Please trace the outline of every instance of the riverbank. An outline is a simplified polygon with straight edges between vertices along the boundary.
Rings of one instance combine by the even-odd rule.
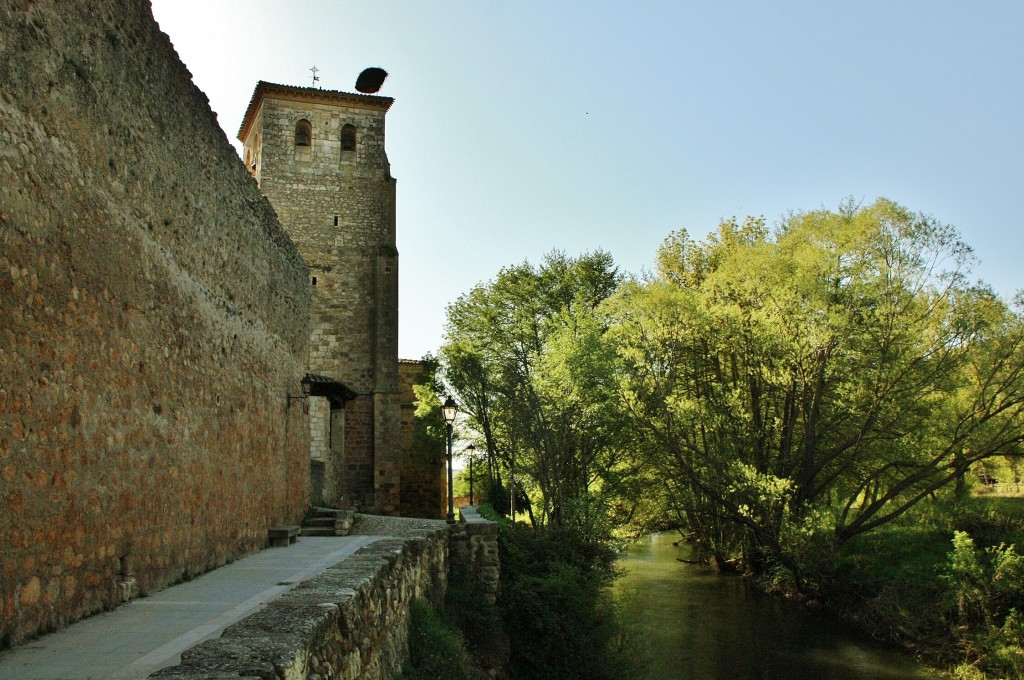
[[[399,680],[430,680],[441,677],[463,680],[503,678],[539,680],[629,680],[634,677],[625,654],[607,587],[614,577],[614,551],[602,544],[589,543],[570,531],[513,523],[486,506],[480,508],[480,515],[496,523],[500,565],[500,594],[497,600],[482,598],[479,589],[469,588],[458,570],[452,572],[445,602],[418,602],[414,608],[410,633],[411,663],[406,666]]]
[[[1024,497],[975,496],[936,512],[924,510],[905,520],[860,537],[845,548],[833,572],[821,581],[824,605],[875,638],[903,646],[931,664],[948,668],[953,677],[971,680],[1024,677],[1024,621],[1018,612],[1024,612],[1024,562],[1014,546],[1024,546]]]

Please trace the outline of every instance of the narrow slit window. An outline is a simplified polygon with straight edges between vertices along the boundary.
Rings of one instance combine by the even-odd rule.
[[[306,147],[311,145],[312,130],[310,122],[304,119],[296,122],[295,133],[295,146]]]
[[[352,152],[356,150],[356,127],[350,124],[345,124],[341,130],[341,148],[343,152]]]

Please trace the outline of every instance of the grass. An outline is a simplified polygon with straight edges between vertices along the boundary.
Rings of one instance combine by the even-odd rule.
[[[899,643],[918,652],[930,661],[964,668],[964,658],[971,658],[970,674],[963,671],[953,673],[956,677],[1002,677],[998,669],[988,676],[982,671],[999,667],[995,659],[987,659],[980,649],[990,648],[994,657],[1000,650],[992,645],[992,632],[964,620],[958,606],[958,585],[950,576],[950,561],[954,532],[966,532],[973,540],[981,560],[999,545],[1024,547],[1024,497],[969,497],[953,505],[926,508],[914,517],[859,537],[845,546],[827,588],[829,606],[865,629],[877,638]]]
[[[937,649],[949,644],[942,616],[935,617],[936,602],[942,600],[942,586],[939,576],[951,547],[951,533],[911,527],[894,527],[862,537],[848,545],[840,559],[839,568],[833,581],[826,590],[828,606],[856,623],[877,639],[893,642],[912,649],[930,648]]]
[[[466,573],[459,569],[453,569],[449,576],[447,593],[443,606],[436,608],[423,599],[411,602],[410,617],[410,659],[398,680],[465,680],[490,677],[489,669],[502,669],[508,664],[508,640],[501,625],[496,605],[488,601],[481,591],[468,581]]]

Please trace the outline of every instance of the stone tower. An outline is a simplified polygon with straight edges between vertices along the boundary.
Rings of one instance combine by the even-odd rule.
[[[312,299],[309,369],[314,381],[309,404],[313,469],[323,471],[322,499],[325,503],[367,512],[393,513],[398,510],[400,465],[398,371],[398,257],[395,228],[395,183],[385,151],[385,115],[394,100],[390,98],[260,82],[256,87],[239,132],[244,161],[310,268]]]

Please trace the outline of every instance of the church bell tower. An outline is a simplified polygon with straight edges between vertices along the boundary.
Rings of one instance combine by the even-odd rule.
[[[387,515],[398,511],[401,456],[399,443],[400,411],[398,392],[398,257],[395,224],[395,183],[385,151],[385,116],[394,100],[386,97],[258,82],[239,131],[244,161],[309,266],[312,306],[309,367],[314,389],[309,400],[313,468],[323,470],[321,503]]]

